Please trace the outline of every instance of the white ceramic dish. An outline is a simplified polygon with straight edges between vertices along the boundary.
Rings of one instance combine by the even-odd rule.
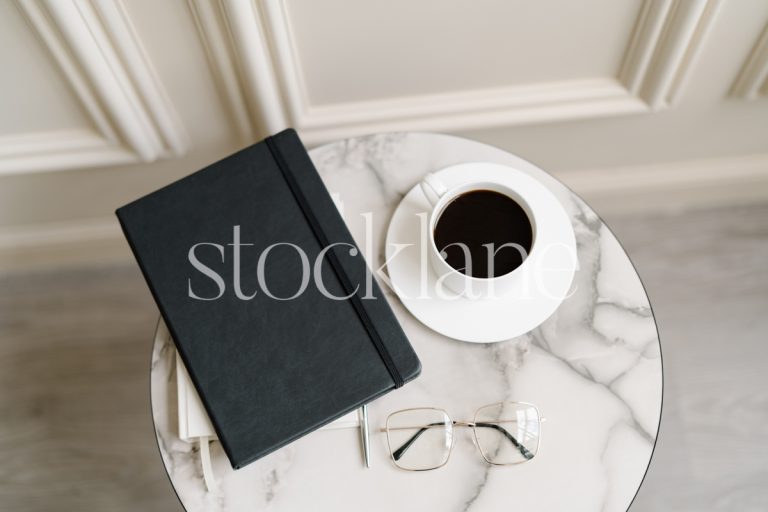
[[[435,173],[448,188],[478,182],[497,183],[515,191],[536,210],[536,239],[528,258],[518,270],[526,270],[519,274],[519,284],[503,294],[498,294],[494,297],[468,298],[438,286],[436,274],[431,269],[422,250],[429,247],[426,219],[432,208],[418,183],[409,191],[398,206],[389,224],[386,242],[387,271],[395,292],[408,310],[426,326],[448,337],[469,342],[498,342],[522,335],[537,327],[551,315],[568,295],[577,265],[575,236],[568,215],[555,196],[541,183],[520,170],[493,163],[480,162],[462,164],[445,168]]]

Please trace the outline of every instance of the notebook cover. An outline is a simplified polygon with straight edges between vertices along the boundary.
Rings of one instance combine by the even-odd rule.
[[[288,129],[121,208],[116,213],[130,245],[233,468],[238,469],[378,397],[419,375],[421,365],[374,278],[367,289],[366,263],[296,133]],[[239,225],[240,239],[239,275],[242,299],[235,293],[236,270],[233,231]],[[290,300],[280,300],[296,295],[306,277],[298,248],[303,251],[312,270],[305,291]],[[343,298],[359,286],[351,299],[333,300],[323,295],[315,280],[318,274],[328,294]],[[313,268],[322,248],[334,244],[317,267]],[[258,284],[260,257],[263,262],[263,287]],[[192,246],[199,265],[194,267],[190,254]]]

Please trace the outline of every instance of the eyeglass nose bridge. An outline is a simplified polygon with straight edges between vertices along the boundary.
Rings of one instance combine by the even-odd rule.
[[[452,425],[462,427],[468,427],[472,428],[476,426],[477,425],[473,422],[456,421],[452,421]]]

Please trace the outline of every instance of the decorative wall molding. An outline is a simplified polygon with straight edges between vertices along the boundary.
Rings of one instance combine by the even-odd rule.
[[[246,95],[245,89],[247,85],[242,75],[244,67],[238,60],[238,56],[234,47],[230,30],[223,7],[218,0],[187,0],[212,71],[211,75],[214,79],[237,130],[244,142],[252,140],[256,137],[256,130],[252,121],[258,117],[258,112],[254,111],[255,105],[250,105]]]
[[[24,272],[53,268],[60,269],[64,267],[85,266],[91,267],[115,264],[131,264],[133,260],[132,253],[123,235],[116,217],[74,220],[70,221],[0,228],[0,271],[5,273]]]
[[[623,215],[637,213],[650,215],[704,208],[743,206],[747,204],[764,203],[768,198],[768,153],[739,156],[689,160],[607,168],[571,170],[553,174],[582,197],[597,211],[605,215]]]
[[[323,142],[356,134],[390,131],[469,130],[519,124],[527,124],[644,112],[647,108],[641,101],[627,94],[625,89],[613,79],[596,79],[592,80],[578,80],[494,89],[485,89],[448,93],[321,106],[306,105],[293,122],[308,143]]]
[[[766,26],[747,59],[743,67],[732,86],[731,95],[737,97],[748,100],[752,100],[757,98],[762,95],[768,95],[768,24]]]
[[[237,128],[244,142],[251,142],[268,133],[273,133],[288,126],[283,106],[284,101],[280,93],[271,53],[266,36],[260,7],[252,1],[187,0],[193,15],[219,88]]]
[[[492,89],[485,89],[324,105],[311,105],[293,38],[285,0],[188,0],[195,17],[221,90],[232,111],[238,128],[250,137],[259,121],[265,132],[273,132],[290,125],[298,129],[307,143],[314,144],[341,137],[380,131],[403,130],[463,130],[648,112],[674,103],[722,0],[645,0],[622,65],[616,76]],[[251,121],[241,119],[243,112],[248,112]]]
[[[184,154],[188,147],[188,140],[168,97],[150,63],[130,22],[121,0],[15,0],[18,6],[49,51],[93,122],[94,132],[73,131],[33,134],[18,142],[18,137],[0,137],[0,174],[73,168],[131,162],[150,162],[165,156]]]
[[[0,175],[14,174],[30,172],[79,168],[101,165],[116,165],[136,162],[136,154],[117,144],[113,144],[101,134],[92,130],[72,130],[70,131],[53,131],[0,137]]]
[[[56,245],[75,244],[112,239],[123,239],[122,232],[117,218],[113,215],[109,217],[93,219],[86,219],[20,226],[6,227],[0,227],[0,251],[8,251],[19,250],[23,248],[42,247],[48,247]]]
[[[644,193],[664,189],[674,190],[678,189],[701,188],[737,187],[744,183],[756,181],[768,182],[768,153],[719,158],[699,159],[607,168],[571,170],[555,173],[561,179],[577,189],[577,193],[586,195],[607,194],[620,196],[624,193],[634,191]],[[763,197],[768,197],[768,189],[760,191]]]
[[[629,93],[640,98],[652,109],[667,107],[676,101],[689,71],[696,58],[715,17],[722,0],[646,0],[643,4],[640,15],[625,56],[619,76],[619,80],[627,89]]]

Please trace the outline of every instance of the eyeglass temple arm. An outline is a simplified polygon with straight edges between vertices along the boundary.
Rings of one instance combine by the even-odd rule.
[[[437,423],[431,423],[424,427],[422,427],[410,438],[401,446],[396,450],[392,452],[393,460],[398,461],[409,447],[425,432],[431,427],[445,425],[445,422],[439,422]]]
[[[533,454],[510,433],[505,429],[499,425],[491,423],[485,423],[481,422],[479,423],[475,423],[475,427],[492,428],[502,433],[505,437],[511,441],[513,445],[517,448],[524,457],[529,460],[533,458]]]
[[[501,426],[491,423],[481,423],[473,423],[474,427],[491,428],[497,430],[504,434],[507,439],[509,439],[525,458],[529,460],[533,458],[533,454],[514,437],[514,436]],[[436,423],[431,423],[424,427],[422,427],[410,438],[396,450],[392,452],[393,460],[398,461],[409,447],[425,432],[431,427],[444,425],[446,423],[440,422]],[[453,424],[455,425],[458,423],[454,421]],[[466,424],[458,424],[463,426]],[[466,426],[473,426],[471,424]]]

